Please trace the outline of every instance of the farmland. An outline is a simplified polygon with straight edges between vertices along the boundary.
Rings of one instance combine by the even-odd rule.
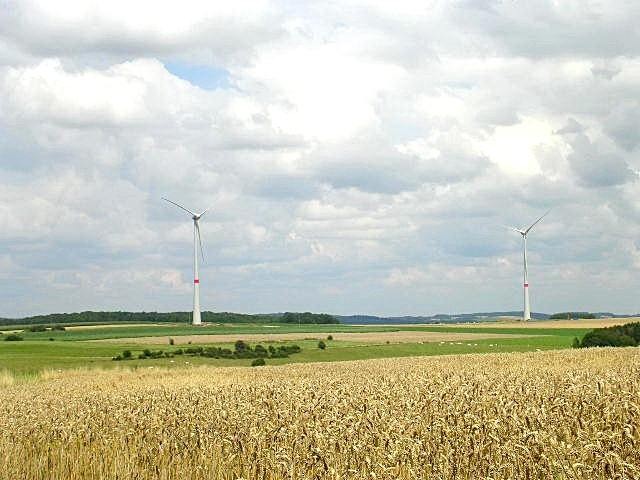
[[[531,351],[568,348],[575,337],[580,338],[596,326],[597,322],[531,322],[525,325],[517,322],[502,322],[467,325],[405,325],[383,326],[262,324],[211,324],[201,327],[179,324],[130,324],[70,326],[63,330],[30,331],[23,326],[6,326],[0,338],[0,370],[6,374],[31,377],[47,370],[86,368],[113,368],[119,365],[111,360],[126,349],[132,350],[134,359],[145,348],[161,349],[169,353],[186,344],[226,348],[231,348],[236,340],[275,346],[297,344],[302,348],[302,352],[288,358],[269,360],[268,364],[278,365],[293,362],[327,362],[415,356]],[[250,362],[231,359],[199,358],[181,360],[164,359],[132,360],[126,363],[131,368],[154,366],[172,368],[186,364],[217,366],[243,366]],[[14,342],[2,341],[10,331],[17,333],[24,340]],[[317,348],[318,340],[330,338],[324,351]],[[625,320],[601,320],[604,325]]]
[[[13,331],[24,340],[17,342],[0,341],[0,370],[12,375],[33,377],[48,369],[99,368],[112,368],[118,365],[111,359],[127,349],[132,351],[134,359],[145,348],[161,349],[169,353],[186,344],[230,348],[236,340],[269,345],[298,344],[303,352],[287,358],[275,359],[267,363],[276,365],[293,362],[327,362],[410,356],[426,356],[452,354],[529,351],[568,348],[575,337],[581,337],[592,329],[577,321],[571,324],[563,323],[562,328],[554,328],[555,322],[532,322],[523,327],[520,323],[479,324],[471,326],[447,325],[404,325],[386,326],[255,324],[209,324],[203,327],[194,327],[182,324],[148,324],[71,326],[64,330],[30,331],[23,326],[6,326],[1,339]],[[164,359],[132,360],[126,363],[131,368],[154,366],[159,367],[177,367],[186,363],[216,366],[243,366],[250,362],[231,359],[199,358],[177,361]],[[318,340],[332,337],[324,351],[317,348]]]
[[[256,368],[181,367],[177,371],[160,368],[129,370],[49,372],[36,381],[5,386],[0,391],[0,478],[128,478],[149,479],[326,478],[330,479],[413,478],[638,478],[640,474],[640,368],[637,348],[609,349],[385,359],[352,362],[299,364]]]

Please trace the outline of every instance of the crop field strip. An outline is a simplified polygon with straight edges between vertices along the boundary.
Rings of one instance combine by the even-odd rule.
[[[49,373],[39,381],[0,388],[0,478],[244,479],[316,478],[320,479],[423,478],[461,479],[554,478],[640,478],[640,356],[637,348],[606,349],[394,359],[252,368],[197,367],[177,370],[151,369]]]
[[[388,343],[406,343],[452,341],[461,341],[487,339],[521,338],[535,336],[527,333],[513,334],[505,334],[497,332],[484,333],[464,332],[399,331],[394,332],[364,332],[358,333],[350,332],[346,333],[334,332],[312,333],[278,333],[246,334],[242,336],[243,340],[249,342],[261,342],[314,339],[318,340],[325,339],[329,335],[338,341],[360,342],[373,344]],[[171,337],[176,344],[199,343],[230,343],[238,339],[238,334],[219,334],[217,335],[190,335],[170,337],[160,337],[156,336],[93,340],[95,342],[158,345],[166,345]]]

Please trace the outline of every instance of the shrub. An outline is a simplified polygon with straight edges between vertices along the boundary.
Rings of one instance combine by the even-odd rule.
[[[174,345],[174,340],[173,338],[169,338],[168,343],[169,341],[169,345]]]
[[[604,328],[596,329],[586,334],[578,346],[582,348],[598,346],[637,346],[640,342],[640,323],[637,322],[628,324]]]
[[[4,340],[7,341],[22,341],[23,339],[20,335],[16,334],[10,334],[5,337]]]
[[[239,340],[235,342],[235,351],[237,352],[241,352],[246,350],[249,349],[248,345],[243,341],[241,340]]]
[[[324,341],[320,340],[318,343],[318,348],[322,350],[326,349],[326,343]]]
[[[184,352],[183,349],[180,348],[174,351],[175,356],[176,355],[183,355]]]
[[[327,337],[327,341],[328,339],[329,341],[333,340],[333,336],[332,335],[328,335]]]
[[[302,350],[301,349],[298,345],[293,344],[295,345],[287,345],[279,346],[276,352],[276,353],[281,354],[285,355],[283,356],[288,356],[289,354],[298,353]]]
[[[621,346],[633,346],[637,345],[636,341],[631,337],[622,333],[599,331],[594,331],[585,335],[581,343],[580,347],[612,346],[612,347]]]
[[[264,366],[266,363],[264,359],[265,358],[257,358],[253,360],[251,364],[252,367],[259,366]]]
[[[66,328],[64,326],[60,325],[53,325],[50,327],[52,331],[66,331]]]
[[[51,338],[47,339],[50,341],[54,341],[54,338],[49,337]]]
[[[129,350],[125,350],[124,352],[123,350],[122,356],[124,359],[128,359],[132,358],[132,352]]]
[[[28,328],[28,331],[33,332],[42,332],[46,331],[46,327],[43,325],[33,325]]]

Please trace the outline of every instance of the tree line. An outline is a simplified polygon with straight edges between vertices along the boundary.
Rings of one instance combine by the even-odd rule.
[[[553,314],[548,318],[551,320],[560,320],[565,319],[569,320],[574,319],[594,319],[597,317],[593,314],[588,312],[562,312]]]
[[[102,312],[84,311],[86,312],[49,314],[15,319],[0,319],[0,325],[68,324],[105,323],[118,323],[122,322],[137,323],[190,323],[192,316],[191,312]],[[208,323],[278,323],[323,324],[334,324],[339,322],[334,316],[326,314],[287,312],[283,314],[245,314],[226,312],[219,312],[203,311],[201,315],[202,321]]]

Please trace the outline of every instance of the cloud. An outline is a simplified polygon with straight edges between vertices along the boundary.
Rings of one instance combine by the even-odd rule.
[[[207,260],[202,267],[202,304],[206,309],[246,311],[318,310],[339,313],[411,314],[516,308],[520,305],[521,242],[500,225],[521,225],[554,207],[531,238],[532,301],[535,311],[579,309],[636,311],[638,251],[630,240],[640,235],[637,183],[639,57],[635,6],[618,2],[602,4],[531,2],[396,2],[392,5],[366,1],[317,5],[274,2],[219,4],[191,1],[172,6],[146,2],[56,2],[29,1],[5,3],[0,19],[0,316],[88,309],[186,310],[190,305],[192,226],[188,217],[159,199],[164,195],[199,211],[211,206],[201,225]]]
[[[579,134],[571,143],[573,152],[567,157],[571,167],[577,176],[580,182],[590,187],[604,187],[620,185],[637,179],[637,173],[633,172],[626,161],[618,155],[601,150],[597,144],[592,143],[588,137],[583,134]]]
[[[613,61],[608,61],[596,60],[591,70],[593,75],[607,80],[611,80],[617,75],[621,72],[622,68]]]
[[[81,4],[71,1],[58,2],[54,5],[46,1],[30,0],[25,2],[9,0],[4,7],[6,13],[0,17],[0,29],[3,38],[33,55],[58,57],[91,54],[119,56],[143,56],[165,54],[194,54],[189,51],[200,50],[203,58],[230,58],[250,49],[254,45],[278,36],[276,17],[267,2],[242,2],[231,5],[189,0],[178,4],[160,4],[146,0],[134,3],[118,0],[105,4],[101,2],[88,1]]]
[[[584,131],[585,127],[573,118],[569,118],[564,126],[556,131],[555,134],[562,135],[580,133]]]
[[[637,102],[626,102],[614,109],[604,123],[604,130],[620,147],[629,152],[634,150],[640,142],[640,104]]]
[[[476,43],[484,46],[487,52],[496,49],[501,52],[540,58],[551,56],[562,56],[608,58],[620,55],[638,56],[638,31],[634,28],[632,19],[640,13],[638,4],[623,2],[595,3],[586,4],[576,0],[557,3],[540,0],[525,3],[519,2],[484,2],[485,8],[468,8],[469,3],[455,4],[450,10],[451,19],[459,24],[472,29],[480,38]]]

